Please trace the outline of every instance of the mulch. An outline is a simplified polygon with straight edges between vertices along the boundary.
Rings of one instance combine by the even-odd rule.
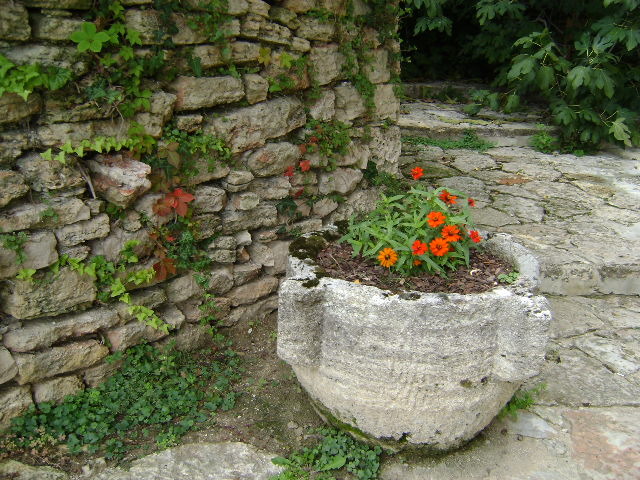
[[[471,252],[470,267],[463,265],[446,276],[425,273],[418,276],[402,277],[395,275],[387,269],[360,256],[353,257],[351,245],[346,244],[330,244],[317,255],[316,263],[326,272],[326,276],[377,287],[397,293],[405,291],[417,291],[429,293],[458,293],[462,294],[481,293],[490,290],[498,285],[498,274],[508,274],[514,269],[505,262],[486,252],[478,251]]]

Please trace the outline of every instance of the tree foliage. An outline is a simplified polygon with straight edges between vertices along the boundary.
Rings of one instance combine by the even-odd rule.
[[[640,0],[568,0],[560,2],[549,0],[404,0],[413,10],[408,23],[416,36],[413,42],[419,51],[424,40],[429,37],[431,47],[427,47],[426,56],[414,53],[412,57],[423,64],[455,57],[459,72],[481,72],[493,79],[495,85],[505,89],[501,99],[502,107],[508,111],[517,109],[523,98],[535,97],[544,99],[548,104],[555,123],[560,126],[564,144],[596,146],[606,140],[629,146],[640,144]],[[439,57],[438,48],[448,52]]]

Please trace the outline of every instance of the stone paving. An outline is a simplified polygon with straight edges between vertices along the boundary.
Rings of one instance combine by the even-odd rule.
[[[513,233],[541,259],[542,292],[549,297],[554,315],[546,363],[541,374],[524,385],[527,389],[543,382],[547,385],[534,407],[512,419],[495,420],[478,438],[460,451],[437,457],[401,454],[385,459],[380,476],[383,480],[494,479],[524,480],[621,479],[640,479],[640,219],[640,150],[609,149],[594,156],[541,154],[527,147],[529,136],[536,131],[534,114],[517,120],[491,113],[479,119],[466,117],[455,105],[418,102],[404,104],[400,124],[405,135],[452,137],[469,128],[497,145],[484,153],[405,145],[402,162],[405,172],[417,164],[424,168],[433,183],[465,191],[477,200],[476,221],[482,229]],[[270,455],[243,444],[198,444],[178,447],[135,461],[130,473],[112,468],[99,475],[100,480],[175,479],[269,478],[273,471],[266,461]],[[229,469],[215,473],[214,466],[225,459]],[[20,477],[16,478],[68,478],[64,476]],[[89,468],[86,475],[76,478],[94,478]],[[199,448],[211,455],[195,455]]]

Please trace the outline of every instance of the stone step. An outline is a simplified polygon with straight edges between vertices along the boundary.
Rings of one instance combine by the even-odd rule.
[[[547,349],[547,358],[540,374],[527,382],[526,389],[541,383],[548,385],[537,401],[539,405],[578,407],[640,406],[640,302],[637,296],[606,295],[594,297],[582,296],[548,296],[553,314],[550,330],[551,341]]]
[[[463,104],[448,104],[437,102],[417,102],[406,103],[401,104],[401,113],[398,123],[403,136],[425,136],[440,139],[461,137],[467,131],[473,131],[481,138],[491,142],[498,146],[526,146],[530,144],[531,136],[539,131],[537,124],[541,121],[537,115],[526,118],[502,114],[485,109],[481,110],[476,116],[470,116],[463,112]]]

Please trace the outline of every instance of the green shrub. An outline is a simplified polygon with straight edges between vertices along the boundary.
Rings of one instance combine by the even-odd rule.
[[[427,57],[414,54],[420,64],[428,64],[439,58],[438,48],[445,49],[448,56],[456,55],[458,72],[468,76],[470,72],[488,74],[503,91],[497,99],[506,111],[516,111],[523,98],[533,97],[545,100],[549,106],[554,123],[560,127],[561,140],[565,145],[594,147],[606,140],[626,146],[640,145],[640,54],[640,0],[571,0],[560,2],[548,0],[529,2],[518,0],[405,0],[414,10],[413,24],[414,32],[422,35],[430,31],[431,49]],[[491,69],[482,71],[477,65],[489,64]],[[434,39],[434,35],[448,38]]]

